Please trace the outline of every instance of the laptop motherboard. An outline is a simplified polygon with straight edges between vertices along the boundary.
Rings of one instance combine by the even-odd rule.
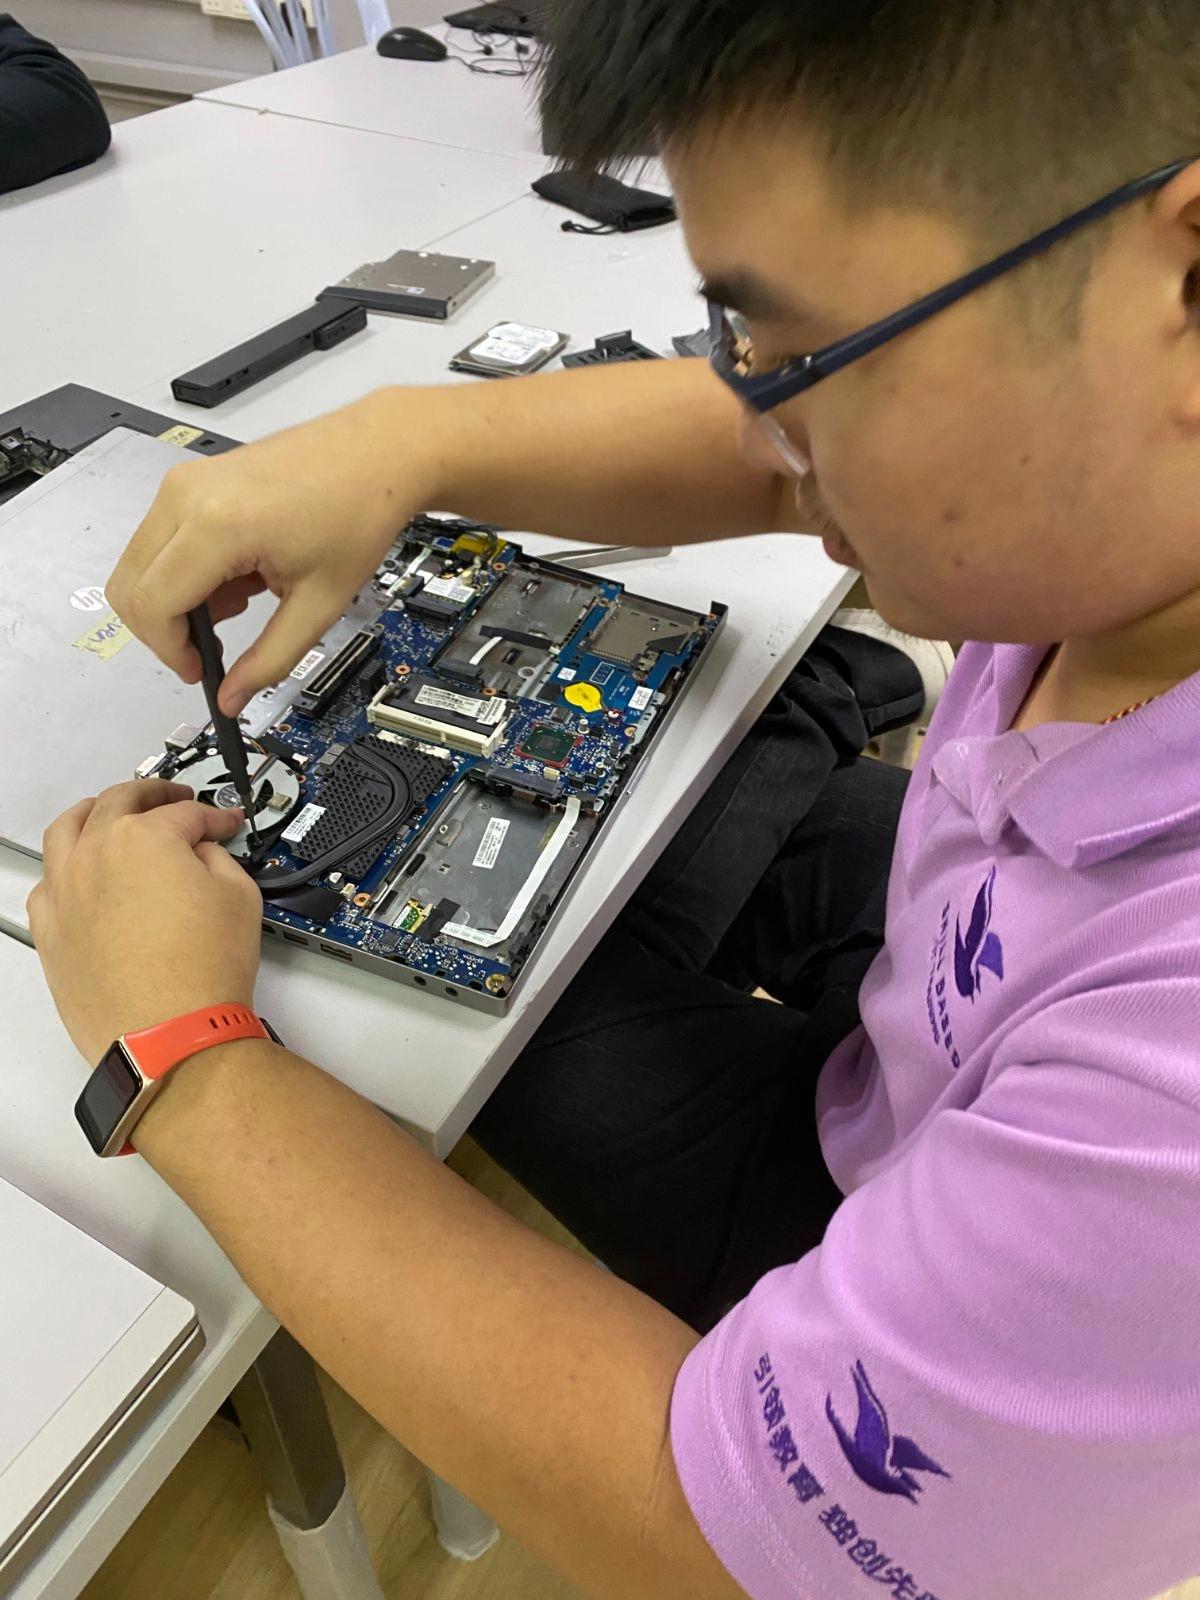
[[[500,1014],[574,873],[725,620],[721,605],[698,614],[630,594],[620,582],[532,558],[493,528],[439,516],[410,523],[342,619],[282,684],[255,697],[241,718],[250,758],[257,842],[245,826],[230,847],[264,894],[264,933]],[[234,808],[238,799],[209,729],[182,727],[138,769],[138,776],[179,778],[207,804]]]

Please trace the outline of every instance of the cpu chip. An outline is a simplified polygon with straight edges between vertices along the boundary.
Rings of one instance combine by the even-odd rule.
[[[543,723],[535,726],[526,736],[516,752],[518,756],[537,761],[550,766],[561,766],[568,760],[578,738],[566,729]]]

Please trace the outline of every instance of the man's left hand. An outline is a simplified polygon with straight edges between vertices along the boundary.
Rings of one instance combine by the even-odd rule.
[[[89,1062],[96,1062],[116,1036],[210,1005],[233,1001],[251,1005],[260,952],[261,895],[250,878],[221,845],[237,832],[243,813],[202,806],[185,786],[148,780],[122,784],[71,808],[47,829],[43,844],[45,875],[28,900],[31,931],[56,1005],[75,1044]]]

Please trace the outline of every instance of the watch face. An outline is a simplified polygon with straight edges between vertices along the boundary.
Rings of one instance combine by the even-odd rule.
[[[126,1112],[132,1107],[142,1087],[141,1079],[129,1062],[121,1045],[114,1043],[95,1070],[76,1104],[75,1111],[78,1122],[96,1153],[102,1153]]]

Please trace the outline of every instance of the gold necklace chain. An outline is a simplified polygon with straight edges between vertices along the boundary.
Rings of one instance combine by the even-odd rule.
[[[1141,701],[1134,703],[1106,718],[1101,725],[1108,725],[1121,720],[1157,700],[1160,695],[1153,695]]]

